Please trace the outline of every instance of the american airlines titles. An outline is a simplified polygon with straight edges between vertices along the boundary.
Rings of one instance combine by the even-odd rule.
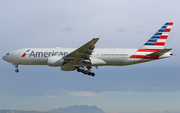
[[[31,54],[30,52],[29,57],[44,57],[57,56],[64,56],[68,54],[68,52],[54,52],[54,49],[53,52],[37,52],[31,51]]]

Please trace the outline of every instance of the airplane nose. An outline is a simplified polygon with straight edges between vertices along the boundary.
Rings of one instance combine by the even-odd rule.
[[[7,56],[6,55],[1,58],[6,61],[7,61]]]

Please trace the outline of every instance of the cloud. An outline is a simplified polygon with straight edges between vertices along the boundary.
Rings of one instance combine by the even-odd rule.
[[[172,113],[169,111],[165,111],[165,113]]]
[[[114,111],[105,111],[105,113],[144,113],[142,112],[126,112]]]
[[[63,27],[62,31],[69,32],[67,33],[72,33],[73,32],[73,28],[70,26],[66,26],[64,27]]]
[[[136,34],[145,34],[147,32],[143,31],[137,31]]]
[[[118,32],[120,33],[124,33],[125,31],[125,30],[121,28],[117,28]]]
[[[80,91],[74,92],[70,91],[68,92],[67,93],[67,94],[75,96],[93,96],[98,94],[99,93],[95,93],[91,91]]]
[[[14,72],[14,67],[9,64],[5,67],[1,66],[3,70],[1,76],[0,96],[2,97],[6,96],[25,97],[43,96],[50,97],[59,96],[67,94],[77,96],[92,96],[96,95],[100,93],[115,91],[122,92],[163,92],[180,91],[180,84],[178,80],[180,79],[178,67],[171,68],[169,72],[169,66],[166,65],[165,64],[168,59],[164,59],[159,61],[138,65],[122,67],[100,67],[97,71],[94,67],[92,71],[96,73],[96,77],[92,77],[75,72],[64,72],[57,68],[52,68],[45,66],[19,66],[20,72],[18,74]],[[152,71],[147,72],[147,68]],[[161,66],[164,64],[165,66]],[[30,71],[30,69],[34,71]],[[168,60],[171,61],[171,59]]]
[[[52,97],[59,97],[56,95],[47,95],[43,96],[36,96],[39,97],[49,97],[47,98]]]
[[[115,111],[105,111],[105,113],[179,113],[179,111],[171,111],[173,112],[167,111],[150,111],[146,112],[148,111],[144,112],[135,112],[129,111],[125,112]]]

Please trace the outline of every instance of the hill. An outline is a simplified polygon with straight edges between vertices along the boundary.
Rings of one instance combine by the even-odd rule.
[[[75,106],[71,106],[63,108],[53,109],[48,111],[48,112],[61,113],[104,113],[103,110],[95,106],[82,105],[78,106],[79,105],[73,105]]]
[[[1,111],[0,109],[0,113],[47,113],[49,112],[45,112],[35,111],[30,111],[16,110],[10,110],[2,109]]]

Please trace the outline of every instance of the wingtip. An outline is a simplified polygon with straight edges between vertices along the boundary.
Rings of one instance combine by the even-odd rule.
[[[95,40],[98,40],[99,38],[100,37],[96,38],[92,38]]]
[[[174,48],[163,48],[165,49],[172,50]]]

